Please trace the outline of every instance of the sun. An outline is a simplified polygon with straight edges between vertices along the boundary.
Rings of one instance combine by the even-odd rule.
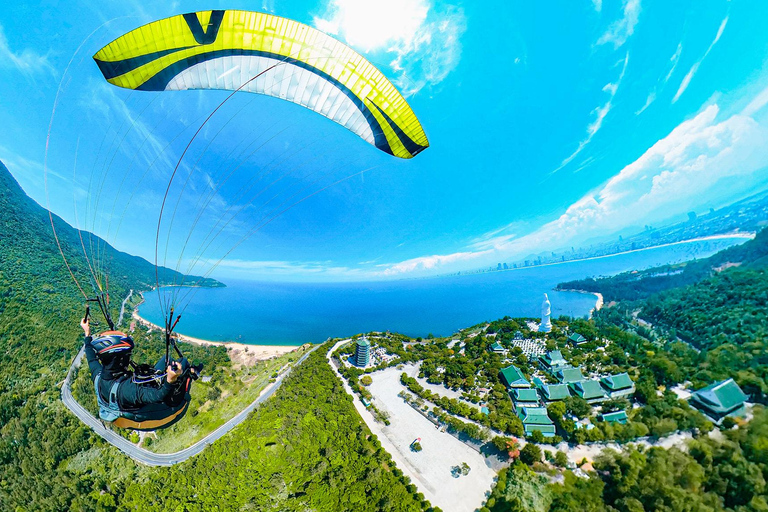
[[[430,7],[427,1],[423,0],[330,0],[325,17],[314,19],[315,27],[329,34],[342,36],[352,46],[363,51],[373,51],[387,48],[391,44],[408,45],[415,38],[424,24]]]

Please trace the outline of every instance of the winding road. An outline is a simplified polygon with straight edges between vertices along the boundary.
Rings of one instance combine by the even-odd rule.
[[[114,446],[138,462],[152,466],[170,466],[184,461],[202,452],[206,447],[222,437],[240,423],[259,405],[268,399],[275,393],[291,370],[302,363],[311,353],[319,347],[318,345],[305,353],[293,366],[277,378],[276,382],[264,390],[259,397],[242,411],[202,439],[194,444],[178,452],[165,454],[159,454],[140,448],[106,427],[103,422],[92,415],[72,397],[70,383],[77,369],[81,366],[84,354],[83,347],[78,353],[69,369],[67,376],[62,385],[61,398],[66,407],[85,424],[106,441]]]
[[[133,293],[133,290],[131,289],[125,299],[123,300],[117,324],[116,325],[118,328],[121,324],[124,316],[126,303],[131,297]]]

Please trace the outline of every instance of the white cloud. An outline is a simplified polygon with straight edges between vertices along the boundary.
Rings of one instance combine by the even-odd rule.
[[[608,235],[630,227],[667,220],[701,206],[704,201],[716,205],[734,201],[768,187],[768,147],[763,142],[768,139],[767,116],[757,117],[768,103],[768,87],[759,92],[743,110],[719,121],[720,107],[712,103],[691,119],[683,122],[665,137],[659,140],[635,161],[625,167],[604,185],[575,202],[559,217],[527,235],[518,238],[500,235],[507,227],[491,232],[479,242],[475,239],[463,250],[453,254],[415,258],[388,267],[382,272],[386,275],[423,272],[428,270],[446,272],[467,268],[456,264],[472,261],[478,266],[523,256],[531,251],[555,250],[597,235]]]
[[[593,4],[594,7],[597,12],[600,12],[602,8],[602,0],[592,0]]]
[[[23,49],[19,54],[12,50],[6,37],[2,26],[0,24],[0,68],[5,67],[13,67],[17,69],[29,78],[38,73],[48,73],[55,76],[55,71],[48,59],[48,55],[40,55],[28,48]]]
[[[634,32],[634,29],[638,22],[641,9],[640,0],[625,0],[623,7],[623,13],[622,18],[614,22],[602,36],[597,40],[597,45],[612,43],[616,49],[622,46]],[[596,2],[594,7],[599,11],[602,6],[601,2]]]
[[[314,18],[314,24],[319,30],[344,39],[352,46],[363,51],[383,50],[394,56],[390,66],[399,74],[394,82],[406,97],[415,94],[424,87],[439,84],[458,65],[461,55],[461,36],[466,28],[463,10],[457,7],[448,7],[442,12],[435,10],[428,0],[330,0],[323,15]]]
[[[469,251],[461,252],[445,255],[435,255],[413,258],[399,263],[393,264],[379,265],[384,269],[376,273],[381,276],[393,276],[420,271],[427,271],[440,268],[450,264],[462,263],[476,259],[491,253],[491,250],[483,251]]]
[[[662,90],[669,80],[677,67],[682,50],[682,43],[679,42],[675,52],[670,59],[671,66],[660,86]],[[638,115],[645,111],[655,100],[657,97],[657,90],[658,86],[655,86],[648,96],[645,103],[635,114]]]
[[[654,89],[649,94],[644,105],[637,111],[634,113],[637,115],[641,114],[643,112],[655,101],[656,97],[656,89]]]
[[[609,96],[606,103],[595,108],[591,113],[596,116],[593,121],[587,126],[587,136],[579,142],[577,149],[570,155],[562,161],[560,165],[554,170],[550,174],[556,173],[570,163],[591,141],[602,126],[603,121],[612,108],[613,100],[624,76],[627,68],[629,53],[627,52],[623,61],[622,69],[618,78],[615,82],[611,82],[605,85],[601,91],[608,92]]]
[[[684,93],[701,64],[711,51],[715,45],[720,39],[722,35],[729,18],[727,15],[722,21],[719,27],[715,37],[701,58],[695,63],[692,66],[681,82],[678,90],[672,100],[672,103],[675,103],[683,93]]]
[[[667,83],[676,69],[682,50],[682,43],[680,42],[677,47],[675,52],[670,59],[671,67],[664,80],[664,83]]]
[[[554,248],[571,240],[597,234],[607,234],[641,223],[657,221],[684,213],[699,204],[704,197],[714,202],[750,193],[761,181],[768,181],[768,150],[762,142],[768,137],[768,129],[747,114],[752,111],[747,109],[722,121],[716,121],[720,108],[713,103],[692,119],[680,124],[666,137],[658,141],[637,160],[628,166],[597,191],[586,195],[569,207],[560,218],[547,224],[532,234],[499,247],[500,251],[509,253],[533,247],[541,249]]]

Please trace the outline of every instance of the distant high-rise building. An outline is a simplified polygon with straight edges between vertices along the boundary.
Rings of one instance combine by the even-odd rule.
[[[545,292],[544,297],[541,309],[541,322],[539,328],[539,332],[550,332],[552,328],[550,319],[551,311],[551,306],[550,302],[546,293]]]
[[[370,343],[364,335],[356,342],[355,366],[362,367],[366,367],[370,362]]]

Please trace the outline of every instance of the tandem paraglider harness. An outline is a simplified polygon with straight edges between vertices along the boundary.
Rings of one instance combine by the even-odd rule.
[[[126,373],[116,379],[110,388],[108,400],[102,398],[99,388],[101,373],[97,374],[93,382],[99,408],[99,418],[120,428],[142,431],[150,431],[169,427],[183,418],[187,411],[191,398],[189,392],[192,380],[198,379],[197,373],[190,372],[191,367],[178,346],[175,338],[170,335],[180,318],[180,314],[173,323],[166,321],[166,354],[155,367],[145,364],[137,364],[128,359]],[[181,365],[182,372],[172,390],[163,402],[151,403],[135,408],[121,408],[118,403],[118,390],[121,384],[130,381],[136,385],[153,387],[159,389],[166,378],[166,367],[168,363]],[[101,308],[109,325],[112,330],[101,333],[91,344],[98,354],[108,346],[112,352],[124,350],[128,358],[133,346],[133,340],[123,332],[114,330],[114,324],[105,308]],[[180,360],[176,361],[170,358],[170,347],[173,347]],[[89,301],[97,302],[102,306],[100,299],[93,299]],[[86,320],[90,309],[86,306]],[[173,309],[169,317],[173,318]]]
[[[139,370],[115,380],[110,389],[108,402],[104,400],[99,392],[99,383],[101,374],[97,375],[94,382],[99,409],[99,418],[118,427],[143,431],[149,431],[169,427],[179,421],[186,413],[191,397],[189,393],[192,378],[187,365],[179,379],[180,384],[175,386],[173,391],[163,402],[148,404],[135,409],[125,409],[120,407],[117,400],[119,386],[129,380],[136,384],[159,388],[166,376],[165,372],[152,368],[148,365],[139,365]]]

